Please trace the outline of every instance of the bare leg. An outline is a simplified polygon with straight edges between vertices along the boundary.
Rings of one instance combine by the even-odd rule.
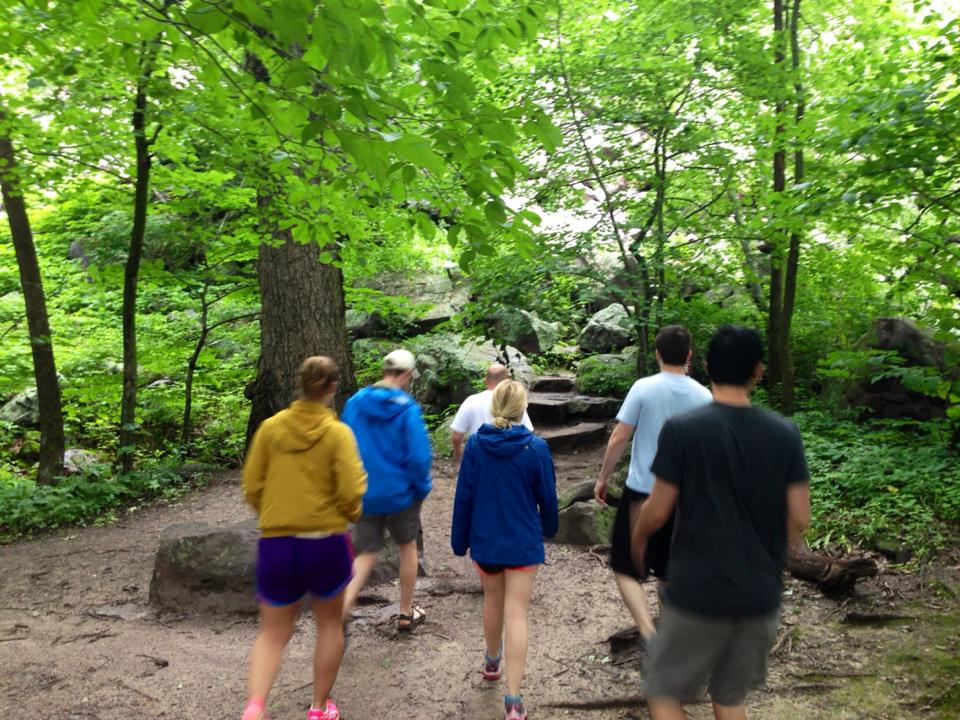
[[[645,592],[642,583],[631,576],[615,573],[615,580],[621,595],[640,633],[645,639],[649,639],[655,632]],[[643,502],[631,502],[629,508],[629,518],[630,536],[632,537]]]
[[[352,612],[359,595],[378,559],[378,552],[365,552],[355,556],[353,569],[354,576],[343,593],[342,621],[347,620]]]
[[[615,573],[614,577],[621,595],[639,631],[644,638],[649,638],[655,633],[655,629],[647,602],[647,598],[643,585],[634,578],[627,575]]]
[[[284,650],[292,634],[300,609],[300,602],[291,605],[276,607],[264,603],[260,603],[260,627],[250,655],[248,681],[248,700],[260,699],[265,701],[274,683],[279,670]]]
[[[537,570],[530,571],[505,571],[504,615],[506,635],[505,655],[508,695],[519,695],[525,668],[528,646],[528,625],[527,621],[528,609]]]
[[[714,715],[716,720],[747,720],[745,705],[731,706],[722,706],[714,702],[713,707]]]
[[[418,558],[416,540],[398,546],[399,562],[400,606],[400,613],[406,615],[412,615],[413,597],[418,567]]]
[[[483,626],[487,657],[495,658],[499,655],[503,636],[504,620],[505,571],[495,575],[479,574],[484,594],[483,617]]]
[[[675,700],[668,698],[648,699],[648,705],[651,712],[651,718],[654,720],[685,720],[686,716],[683,710],[682,704]]]
[[[316,626],[316,640],[314,658],[314,687],[313,708],[322,709],[336,679],[342,658],[344,642],[342,619],[343,615],[344,591],[334,597],[325,600],[314,599],[313,610]]]

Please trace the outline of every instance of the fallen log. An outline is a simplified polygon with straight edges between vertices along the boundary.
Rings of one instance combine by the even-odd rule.
[[[815,584],[825,594],[838,594],[850,592],[859,579],[878,576],[879,568],[874,559],[866,557],[836,558],[814,552],[804,545],[800,548],[794,548],[788,553],[787,564],[788,571],[794,578]]]

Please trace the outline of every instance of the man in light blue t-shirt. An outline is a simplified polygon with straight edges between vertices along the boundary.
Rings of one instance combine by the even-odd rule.
[[[667,578],[667,568],[672,530],[672,520],[648,540],[645,556],[634,561],[630,549],[632,532],[642,504],[650,494],[654,480],[650,467],[656,454],[658,437],[666,420],[675,415],[709,404],[712,399],[710,391],[686,375],[686,366],[692,356],[690,332],[679,324],[661,328],[655,339],[656,356],[660,369],[658,374],[637,380],[631,388],[617,416],[618,423],[609,439],[595,489],[595,498],[605,505],[609,477],[620,459],[628,443],[632,442],[631,456],[626,485],[611,532],[611,566],[620,592],[642,636],[647,639],[655,632],[642,583],[651,573],[664,582]]]

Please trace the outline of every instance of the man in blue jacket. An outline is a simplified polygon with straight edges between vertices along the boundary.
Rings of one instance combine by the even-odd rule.
[[[389,530],[399,552],[400,608],[398,631],[408,632],[425,620],[425,612],[412,604],[418,565],[416,542],[420,529],[420,505],[432,489],[431,472],[432,456],[429,439],[419,405],[406,390],[417,376],[414,354],[399,348],[383,358],[383,380],[358,392],[347,401],[341,418],[354,432],[368,479],[368,487],[363,499],[362,515],[354,527],[353,541],[357,556],[354,562],[354,576],[345,591],[344,612],[349,617],[359,593],[369,576],[383,547],[385,529]]]

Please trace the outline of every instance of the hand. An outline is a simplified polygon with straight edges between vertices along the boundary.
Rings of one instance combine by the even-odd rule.
[[[606,499],[608,486],[607,480],[598,478],[594,488],[594,497],[600,505],[606,507],[607,505]]]

